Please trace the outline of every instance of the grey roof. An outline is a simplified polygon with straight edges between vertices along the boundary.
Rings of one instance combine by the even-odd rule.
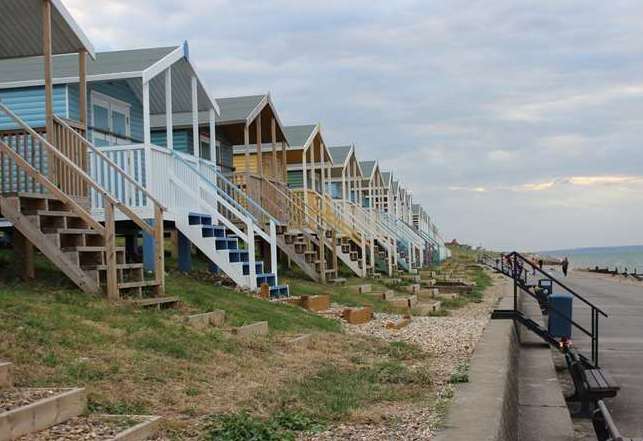
[[[87,76],[106,75],[122,73],[138,73],[153,65],[173,51],[179,48],[179,46],[167,47],[113,51],[96,53],[96,60],[89,60],[87,64]],[[33,81],[39,83],[44,82],[43,57],[39,56],[30,58],[0,60],[0,87],[6,83],[25,82]],[[78,82],[78,56],[73,54],[54,56],[53,69],[54,83]]]
[[[377,161],[360,161],[359,163],[363,173],[364,177],[370,178],[372,175],[375,168],[376,162]]]
[[[172,54],[172,91],[173,109],[178,113],[191,111],[191,79],[195,72],[187,57],[189,52],[186,42],[180,46],[112,51],[97,53],[95,60],[89,60],[87,64],[87,81],[125,80],[133,93],[142,101],[141,79],[144,71],[156,65],[165,66],[161,61]],[[43,57],[31,57],[29,58],[0,60],[0,89],[27,86],[41,86],[44,82]],[[78,56],[73,54],[54,56],[54,83],[78,83]],[[152,77],[150,81],[150,109],[152,114],[165,112],[165,98],[164,75]],[[207,111],[214,103],[203,84],[198,80],[198,96],[199,110]]]
[[[288,126],[284,128],[286,138],[290,147],[293,148],[302,148],[310,137],[314,130],[316,129],[317,125],[313,124],[308,125]]]
[[[352,147],[353,146],[334,146],[328,148],[329,152],[334,164],[338,165],[343,165],[347,159]]]
[[[390,184],[391,174],[390,172],[382,172],[382,178],[385,185],[389,185]]]
[[[219,123],[226,124],[232,123],[245,122],[253,111],[267,95],[255,95],[253,96],[230,97],[226,98],[217,98],[216,100],[220,108],[221,114],[218,120]]]
[[[16,58],[37,56],[43,54],[42,39],[43,28],[42,13],[43,0],[0,0],[0,43],[0,59],[7,58]],[[91,43],[60,0],[51,0],[52,22],[52,48],[53,54],[77,53],[81,50],[86,50],[93,58],[94,49]]]
[[[415,213],[419,213],[420,211],[420,205],[418,204],[412,204],[412,212]]]
[[[397,192],[399,184],[398,181],[393,180],[392,185],[391,184],[392,190],[393,192]]]

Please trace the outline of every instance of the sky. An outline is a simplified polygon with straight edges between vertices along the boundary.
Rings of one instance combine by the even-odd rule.
[[[271,1],[185,0],[181,2],[166,0],[63,0],[99,51],[176,44],[189,40],[191,58],[214,97],[270,93],[285,125],[320,122],[327,145],[355,144],[361,160],[378,159],[384,170],[390,170],[427,210],[445,238],[495,249],[543,250],[592,246],[643,244],[643,26],[643,1],[548,0],[338,1],[277,0]]]

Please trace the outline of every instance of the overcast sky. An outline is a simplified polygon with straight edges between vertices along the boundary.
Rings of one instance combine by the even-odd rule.
[[[192,58],[215,97],[271,92],[286,125],[321,122],[328,145],[356,143],[360,160],[377,159],[411,190],[416,201],[424,205],[446,237],[494,248],[543,249],[643,243],[643,1],[565,0],[319,1],[136,0],[64,0],[99,51],[176,44],[188,39]]]

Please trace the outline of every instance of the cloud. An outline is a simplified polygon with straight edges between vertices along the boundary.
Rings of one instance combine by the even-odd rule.
[[[643,169],[643,85],[641,81],[643,42],[643,2],[501,0],[430,2],[415,0],[380,2],[330,0],[323,2],[284,0],[239,3],[231,0],[141,0],[133,3],[123,0],[64,0],[99,49],[155,46],[190,41],[191,55],[215,97],[270,91],[285,124],[321,122],[328,145],[356,143],[361,160],[378,158],[382,166],[393,171],[423,204],[445,234],[496,247],[505,246],[539,249],[594,244],[599,236],[605,243],[643,242],[641,230],[632,219],[643,217],[638,177]]]

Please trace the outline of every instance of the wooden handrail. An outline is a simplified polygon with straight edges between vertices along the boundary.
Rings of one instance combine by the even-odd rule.
[[[0,149],[14,160],[19,167],[23,169],[34,179],[49,190],[53,194],[63,200],[71,207],[72,211],[77,214],[85,221],[93,227],[100,235],[105,236],[105,228],[98,222],[72,198],[60,189],[52,182],[38,171],[7,144],[0,139]]]
[[[58,159],[72,170],[85,182],[92,187],[106,199],[110,203],[116,206],[120,211],[131,219],[143,230],[150,235],[154,235],[154,229],[141,219],[128,207],[116,199],[91,178],[88,174],[55,147],[46,139],[33,129],[17,115],[4,104],[0,102],[0,109],[31,135],[35,138],[53,154]]]
[[[75,130],[61,118],[57,116],[54,116],[54,120],[71,132],[77,139],[85,144],[91,150],[105,161],[121,175],[141,192],[156,205],[158,205],[163,211],[167,210],[149,191],[128,174],[117,164],[84,137]]]

